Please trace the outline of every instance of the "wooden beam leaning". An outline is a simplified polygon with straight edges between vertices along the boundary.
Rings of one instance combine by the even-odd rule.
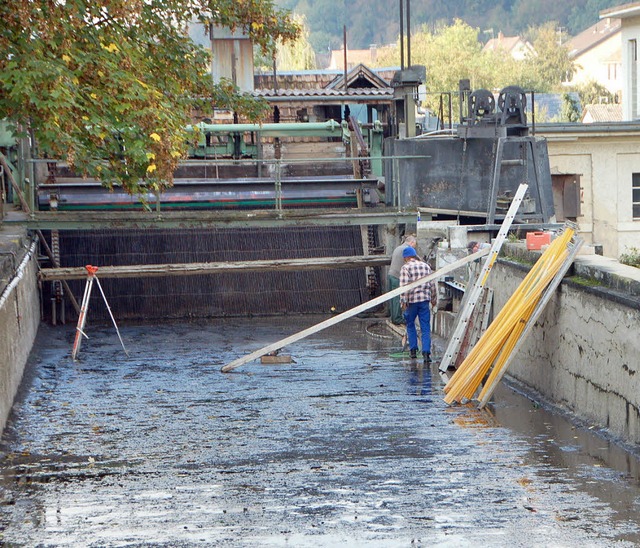
[[[116,266],[100,266],[100,278],[118,278],[197,275],[234,272],[265,271],[292,271],[346,269],[366,267],[384,266],[390,264],[391,259],[390,255],[372,255],[368,256],[350,256],[296,259],[259,260],[251,261],[192,263],[138,265]],[[40,269],[39,278],[44,281],[55,280],[86,279],[86,267],[60,267]]]
[[[584,242],[582,238],[576,237],[574,243],[570,245],[568,255],[560,268],[550,283],[546,288],[531,315],[528,319],[515,345],[504,363],[496,374],[494,378],[489,378],[479,397],[479,408],[483,408],[487,404],[493,393],[496,387],[504,375],[511,362],[518,352],[524,343],[533,327],[544,310],[573,263],[580,249]]]
[[[385,302],[392,298],[423,284],[441,277],[477,259],[489,254],[490,249],[483,249],[448,265],[429,275],[419,279],[412,283],[393,290],[315,325],[297,333],[239,358],[221,367],[221,372],[227,372],[269,353],[280,349],[287,345],[307,337],[329,327]]]

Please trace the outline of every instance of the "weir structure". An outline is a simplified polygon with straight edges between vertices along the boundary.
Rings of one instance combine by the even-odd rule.
[[[117,320],[302,313],[338,314],[373,300],[386,289],[383,269],[402,234],[429,225],[420,243],[423,250],[443,237],[449,242],[438,250],[452,254],[458,228],[465,230],[464,243],[456,242],[465,256],[467,231],[477,240],[493,238],[518,186],[524,179],[532,189],[515,221],[520,239],[529,231],[559,227],[553,215],[553,196],[545,141],[528,132],[523,94],[518,90],[505,90],[494,104],[485,92],[472,93],[461,85],[461,124],[457,129],[408,139],[382,138],[374,124],[358,132],[353,122],[309,127],[328,134],[287,142],[285,137],[257,136],[259,132],[215,134],[215,128],[206,127],[203,147],[181,166],[174,190],[162,196],[147,196],[148,211],[130,197],[111,196],[97,184],[72,179],[64,164],[31,157],[23,141],[0,141],[4,169],[2,182],[12,202],[22,206],[23,213],[12,212],[3,220],[6,226],[42,232],[41,244],[41,304],[46,317],[58,322],[75,311],[65,297],[82,293],[84,281],[76,272],[91,263],[115,275],[102,278],[107,297]],[[621,356],[619,369],[593,370],[586,379],[582,368],[564,371],[566,355],[581,364],[583,350],[600,357],[600,350],[585,340],[555,353],[547,349],[550,331],[534,326],[532,334],[541,364],[552,362],[553,377],[548,378],[542,365],[533,372],[517,359],[513,365],[517,377],[557,402],[564,401],[573,383],[581,388],[569,402],[572,411],[583,413],[584,399],[595,402],[585,415],[607,426],[615,423],[614,433],[638,443],[636,370],[626,357],[637,355],[637,340],[630,338]],[[573,330],[570,317],[551,331],[554,337],[569,331],[576,337],[587,330],[590,318]],[[91,318],[109,319],[98,295],[91,301]],[[619,316],[637,318],[637,303],[621,305]],[[583,288],[566,290],[563,282],[558,295],[575,294],[575,302],[584,299]],[[508,285],[502,278],[493,289],[501,305]],[[629,380],[619,389],[609,390],[609,376]],[[442,287],[456,287],[456,281],[444,279]],[[35,288],[30,295],[30,311],[37,299]],[[441,222],[445,229],[433,229],[429,222]],[[17,329],[22,326],[19,314],[13,319]],[[573,346],[580,348],[580,357],[570,353]]]
[[[138,271],[139,276],[104,278],[105,288],[117,317],[123,319],[260,314],[313,313],[350,309],[386,291],[384,265],[403,234],[416,231],[417,219],[452,219],[461,224],[473,224],[489,238],[496,233],[519,184],[528,180],[531,190],[516,222],[530,231],[553,225],[553,200],[545,141],[528,134],[525,93],[517,87],[506,88],[492,104],[485,90],[473,92],[461,85],[461,123],[457,130],[402,139],[393,138],[379,120],[362,124],[345,109],[343,121],[254,124],[217,124],[202,122],[190,128],[200,137],[175,175],[175,184],[164,193],[130,196],[117,188],[108,193],[98,182],[80,179],[62,162],[32,157],[24,143],[16,141],[6,160],[20,166],[14,172],[21,185],[11,185],[27,213],[20,222],[28,229],[40,231],[51,252],[42,267],[84,268],[87,264]],[[55,321],[77,312],[77,305],[67,303],[66,294],[81,294],[81,283],[52,272],[42,276],[45,314]],[[209,267],[156,270],[153,274],[144,266],[231,263],[246,264],[245,271],[215,274]],[[306,261],[319,268],[285,272],[279,261]],[[273,262],[256,273],[248,270],[255,261]],[[95,298],[96,316],[106,318],[106,310]],[[323,261],[335,264],[333,269],[320,268]],[[432,249],[435,238],[420,244]],[[175,276],[181,272],[194,274],[186,278]],[[407,84],[401,77],[393,85]]]

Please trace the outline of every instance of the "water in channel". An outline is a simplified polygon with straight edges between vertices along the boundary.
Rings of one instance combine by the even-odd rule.
[[[283,338],[323,319],[312,316],[119,326],[130,356],[124,354],[112,326],[89,326],[78,363],[70,360],[74,327],[42,327],[0,449],[0,538],[7,546],[468,546],[632,546],[640,544],[640,472],[638,456],[624,451],[587,426],[576,426],[502,384],[488,409],[478,411],[473,405],[447,407],[443,401],[443,381],[435,364],[430,366],[395,357],[401,342],[374,320],[352,319],[286,348],[296,363],[277,365],[249,364],[225,375],[219,368],[239,356]]]

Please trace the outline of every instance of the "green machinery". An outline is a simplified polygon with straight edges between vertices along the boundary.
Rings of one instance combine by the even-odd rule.
[[[359,125],[352,123],[353,130],[350,129],[347,121],[338,122],[334,120],[323,122],[274,123],[262,124],[222,124],[200,123],[186,128],[198,134],[198,145],[190,148],[189,156],[193,158],[231,158],[236,159],[245,158],[262,159],[262,146],[264,138],[302,137],[339,137],[347,146],[354,139],[358,142],[359,156],[367,156],[371,161],[371,171],[374,176],[382,176],[383,127],[378,120],[366,130],[366,140]]]

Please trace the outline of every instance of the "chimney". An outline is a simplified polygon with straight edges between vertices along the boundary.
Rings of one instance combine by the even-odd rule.
[[[371,44],[369,50],[370,48],[370,59],[371,63],[375,63],[377,60],[377,44]]]

